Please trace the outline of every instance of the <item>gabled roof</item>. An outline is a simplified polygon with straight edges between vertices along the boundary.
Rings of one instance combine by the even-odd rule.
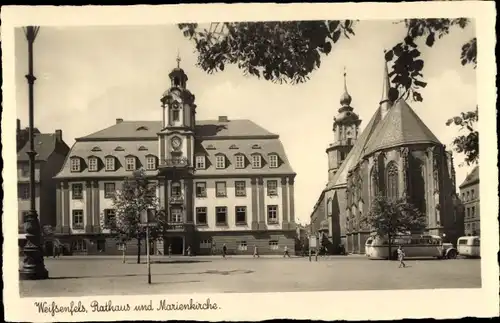
[[[209,120],[196,120],[195,135],[206,139],[211,138],[236,137],[278,137],[277,135],[268,131],[250,120],[240,120],[236,119],[227,121]],[[77,141],[88,140],[111,139],[157,139],[157,135],[162,129],[162,121],[123,121],[119,123],[81,138],[77,138]]]
[[[440,142],[432,132],[418,116],[410,106],[403,100],[399,100],[391,107],[384,118],[377,127],[375,132],[369,141],[366,146],[366,150],[364,155],[368,155],[380,150],[407,144],[420,144],[424,143],[441,144]]]
[[[34,160],[41,161],[46,161],[49,157],[56,149],[57,142],[57,138],[55,134],[46,134],[36,133],[34,137],[34,142],[35,150],[37,154]],[[23,147],[17,152],[17,161],[28,161],[29,157],[27,153],[31,148],[28,140]]]
[[[479,166],[475,166],[471,172],[471,173],[468,174],[463,182],[459,187],[460,188],[474,183],[479,182]]]
[[[363,155],[365,147],[367,143],[370,139],[381,119],[381,108],[379,107],[375,112],[366,127],[363,131],[358,137],[353,147],[350,151],[346,158],[337,172],[333,178],[332,181],[327,184],[325,190],[328,190],[336,186],[341,185],[345,185],[347,181],[347,175],[349,170],[358,163],[360,159]]]

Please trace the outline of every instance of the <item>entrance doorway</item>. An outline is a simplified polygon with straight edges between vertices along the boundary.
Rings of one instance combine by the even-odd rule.
[[[167,240],[167,244],[165,246],[165,254],[168,254],[168,249],[169,245],[171,246],[172,254],[175,255],[183,255],[184,251],[184,238],[181,236],[175,236],[173,237],[169,237],[165,240]]]

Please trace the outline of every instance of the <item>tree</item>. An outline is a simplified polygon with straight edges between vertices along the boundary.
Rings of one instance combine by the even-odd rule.
[[[371,228],[380,237],[387,237],[389,245],[389,259],[392,255],[391,249],[392,245],[392,240],[395,236],[409,232],[414,233],[422,232],[426,226],[426,220],[424,215],[415,207],[404,199],[393,200],[382,196],[378,196],[373,200],[370,212],[360,219],[360,225]]]
[[[322,56],[329,55],[338,43],[355,36],[355,26],[359,21],[347,20],[327,20],[325,21],[289,21],[267,22],[223,22],[211,23],[210,28],[201,30],[198,24],[192,23],[178,25],[184,36],[193,41],[198,55],[197,66],[209,73],[223,71],[228,64],[237,65],[244,73],[275,82],[303,83],[307,81],[311,72],[320,67]],[[385,53],[386,62],[392,62],[390,73],[392,87],[398,90],[399,96],[419,101],[423,100],[419,90],[427,85],[423,80],[424,61],[419,50],[422,46],[421,40],[424,40],[425,46],[432,47],[437,40],[450,33],[451,28],[466,28],[471,20],[464,18],[455,19],[408,19],[397,22],[404,25],[407,31],[402,40]],[[477,52],[476,39],[475,37],[462,46],[461,53],[457,56],[463,65],[470,64],[475,66]]]
[[[467,165],[477,164],[479,160],[479,133],[475,126],[478,121],[478,108],[477,105],[475,111],[462,112],[460,116],[456,116],[449,119],[446,123],[447,126],[454,125],[460,127],[459,131],[465,131],[468,133],[465,135],[460,135],[453,139],[453,145],[456,151],[456,152],[465,154],[465,161]]]
[[[109,218],[101,217],[102,227],[110,230],[113,237],[118,241],[123,244],[133,239],[137,240],[137,263],[140,263],[141,246],[141,242],[145,237],[145,229],[140,223],[140,213],[146,211],[153,210],[154,220],[158,225],[150,228],[150,239],[149,243],[162,236],[166,229],[165,212],[159,208],[158,198],[156,196],[156,191],[157,185],[148,178],[144,170],[138,170],[133,173],[131,177],[125,178],[120,188],[113,197],[113,203],[116,214]]]

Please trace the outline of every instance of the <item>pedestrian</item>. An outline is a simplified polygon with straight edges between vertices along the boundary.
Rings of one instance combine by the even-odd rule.
[[[188,256],[191,257],[191,245],[189,245],[186,251],[187,251]]]
[[[170,259],[171,257],[172,252],[172,248],[171,244],[169,244],[168,249],[168,255]]]
[[[227,249],[227,248],[226,244],[223,244],[222,251],[222,255],[224,259],[226,259]]]
[[[289,254],[287,245],[285,245],[284,248],[284,252],[283,257],[285,258],[287,255],[290,259],[290,255]]]
[[[255,257],[260,258],[260,256],[258,252],[258,249],[256,245],[254,245],[254,250],[253,255],[254,259]]]
[[[404,267],[402,268],[406,267],[404,260],[405,254],[403,249],[400,244],[397,251],[398,257],[398,259],[400,263],[399,266],[399,268]]]

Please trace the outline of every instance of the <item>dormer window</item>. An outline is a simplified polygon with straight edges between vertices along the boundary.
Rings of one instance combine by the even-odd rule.
[[[96,152],[101,151],[101,148],[96,146],[91,149],[92,152]]]
[[[108,171],[115,171],[115,157],[110,156],[105,158],[105,170]]]
[[[223,155],[217,155],[216,158],[216,169],[224,169],[226,166],[225,160],[225,156]]]
[[[92,172],[94,172],[98,171],[98,161],[97,157],[89,157],[88,160],[88,170]]]
[[[234,144],[233,144],[228,148],[231,149],[238,149],[238,147]]]
[[[260,145],[256,144],[255,143],[252,147],[252,149],[261,149]]]
[[[137,149],[140,151],[147,151],[148,150],[145,146],[141,146]]]
[[[216,149],[214,145],[210,144],[205,148],[208,150],[215,150]]]
[[[262,163],[261,160],[261,155],[257,154],[253,154],[255,155],[252,155],[252,167],[255,168],[261,168]]]
[[[235,156],[235,166],[237,169],[241,169],[245,168],[245,156],[243,154],[239,154]]]
[[[128,156],[130,157],[126,157],[125,164],[126,170],[128,171],[132,171],[136,170],[136,157],[132,156]]]
[[[196,169],[205,169],[206,167],[206,160],[205,156],[201,155],[202,156],[196,156]]]
[[[154,156],[147,156],[146,159],[146,169],[149,170],[155,170],[156,168],[156,157]]]
[[[115,149],[115,151],[124,151],[124,148],[120,146],[117,146]]]
[[[71,173],[72,172],[77,172],[81,171],[81,162],[80,158],[76,157],[75,157],[70,160]]]
[[[274,154],[270,154],[272,155],[269,155],[269,160],[270,168],[277,168],[279,166],[278,159],[278,155]]]
[[[148,130],[148,128],[144,126],[141,126],[137,128],[136,131],[144,131]]]

